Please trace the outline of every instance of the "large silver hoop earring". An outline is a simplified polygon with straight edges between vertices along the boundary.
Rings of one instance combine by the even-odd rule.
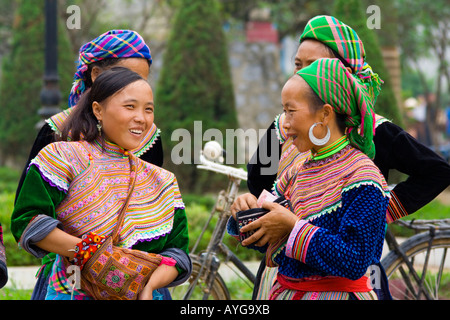
[[[320,139],[315,137],[313,131],[313,130],[318,124],[322,124],[322,122],[317,122],[319,123],[315,123],[310,127],[309,132],[309,138],[312,143],[317,146],[322,146],[326,144],[329,140],[331,135],[330,130],[328,126],[326,126],[327,130],[327,132],[324,138]]]

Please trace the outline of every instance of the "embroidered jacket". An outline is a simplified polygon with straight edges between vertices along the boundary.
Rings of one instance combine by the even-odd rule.
[[[54,215],[62,224],[63,229],[75,236],[80,236],[90,231],[108,236],[115,225],[118,213],[127,195],[130,171],[130,166],[128,158],[118,146],[108,143],[102,146],[100,142],[89,143],[82,141],[80,142],[61,142],[53,143],[44,148],[31,163],[30,168],[36,168],[41,179],[60,192],[57,199],[52,199],[54,207],[47,210],[37,210],[39,214]],[[120,246],[131,247],[141,241],[149,241],[168,234],[172,230],[175,210],[184,208],[176,179],[174,175],[166,170],[135,158],[137,170],[136,184],[125,220],[120,233]],[[44,187],[31,194],[21,192],[14,211],[12,221],[14,235],[20,238],[21,232],[31,219],[37,212],[33,208],[39,207],[39,193],[47,192]],[[30,200],[36,200],[36,205]],[[33,175],[29,171],[31,180]],[[27,210],[34,211],[30,214]],[[28,214],[29,220],[25,219]]]
[[[383,244],[386,219],[386,211],[389,200],[389,192],[386,182],[378,169],[368,157],[348,144],[344,136],[332,145],[323,149],[317,154],[308,158],[297,167],[292,167],[276,182],[275,191],[279,196],[283,194],[290,199],[295,213],[300,219],[288,237],[268,247],[266,257],[268,266],[278,266],[278,272],[288,277],[297,279],[312,276],[339,276],[354,280],[362,277],[370,265],[379,262]]]
[[[389,193],[387,185],[379,170],[369,158],[360,151],[350,146],[348,140],[343,137],[314,156],[310,155],[296,165],[289,167],[275,184],[275,194],[279,196],[284,195],[291,201],[295,214],[300,218],[289,235],[275,243],[263,248],[252,246],[253,250],[266,251],[266,265],[273,267],[279,266],[277,271],[288,278],[297,279],[336,276],[356,280],[363,276],[370,265],[379,262],[383,244],[386,220],[386,211],[389,200]],[[238,235],[237,225],[234,219],[230,218],[227,228],[228,233],[234,236]]]

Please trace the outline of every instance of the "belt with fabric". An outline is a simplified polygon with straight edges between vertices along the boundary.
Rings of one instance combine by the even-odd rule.
[[[369,283],[369,278],[366,276],[360,277],[362,278],[356,280],[352,280],[347,278],[339,277],[326,277],[318,279],[310,280],[305,280],[295,281],[291,280],[279,273],[277,275],[277,280],[280,285],[284,289],[296,290],[304,293],[307,292],[324,292],[328,291],[333,292],[368,292],[372,290],[372,288]]]

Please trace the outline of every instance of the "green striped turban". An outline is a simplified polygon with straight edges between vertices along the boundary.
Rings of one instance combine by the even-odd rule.
[[[348,70],[340,60],[335,58],[331,59],[324,58],[317,60],[310,65],[298,71],[297,74],[304,79],[317,95],[321,98],[324,103],[331,105],[336,113],[347,115],[346,120],[347,133],[350,143],[362,151],[372,159],[375,157],[375,148],[373,140],[375,125],[375,114],[373,111],[374,100],[369,93],[369,85],[353,75]]]
[[[324,44],[330,48],[346,61],[351,68],[354,74],[358,76],[363,81],[370,85],[368,90],[375,102],[377,97],[381,90],[382,81],[365,60],[366,56],[363,43],[355,31],[350,27],[332,16],[320,15],[309,20],[303,32],[300,37],[300,43],[306,39],[314,39]]]

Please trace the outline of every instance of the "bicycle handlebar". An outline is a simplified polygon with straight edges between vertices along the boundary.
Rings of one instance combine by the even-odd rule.
[[[233,178],[242,180],[246,181],[247,179],[247,172],[243,169],[220,164],[206,159],[201,150],[200,155],[200,160],[201,164],[196,166],[198,167],[197,168],[211,171],[223,174]]]

